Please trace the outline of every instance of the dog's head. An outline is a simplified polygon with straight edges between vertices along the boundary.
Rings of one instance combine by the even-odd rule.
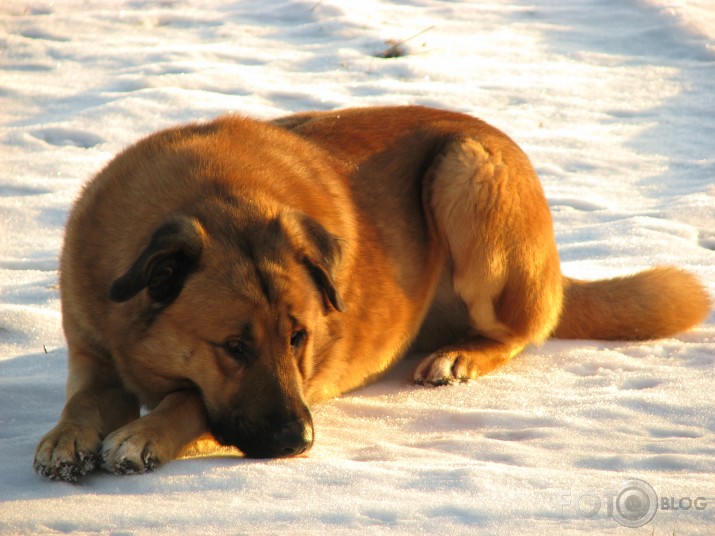
[[[319,355],[332,336],[329,317],[344,308],[334,281],[340,257],[339,240],[316,221],[300,213],[285,211],[269,215],[252,205],[239,203],[214,205],[198,213],[176,216],[159,227],[129,269],[112,283],[109,295],[113,302],[140,300],[145,322],[144,334],[130,351],[132,382],[146,390],[163,390],[188,385],[201,393],[214,437],[222,444],[236,446],[250,457],[273,457],[297,455],[309,449],[313,440],[312,420],[304,398],[304,390],[314,373]]]

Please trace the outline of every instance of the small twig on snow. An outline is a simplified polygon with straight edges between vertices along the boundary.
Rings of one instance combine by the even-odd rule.
[[[432,29],[436,26],[432,25],[407,38],[397,42],[387,41],[391,46],[380,53],[375,55],[375,57],[383,58],[387,59],[401,57],[407,55],[407,51],[400,46]]]

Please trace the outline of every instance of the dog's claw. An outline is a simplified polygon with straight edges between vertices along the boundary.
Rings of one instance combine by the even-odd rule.
[[[116,474],[129,475],[142,473],[143,472],[140,468],[133,460],[123,459],[118,463],[113,464],[113,472]]]
[[[439,379],[427,380],[423,380],[415,381],[416,384],[422,386],[431,386],[438,387],[451,385],[455,383],[456,379],[440,378]]]
[[[145,472],[151,472],[155,471],[158,467],[160,465],[158,461],[152,458],[148,458],[144,460],[145,466]]]
[[[74,463],[68,462],[63,462],[58,466],[57,473],[58,479],[68,482],[75,483],[77,479],[85,474],[83,471],[82,467]]]

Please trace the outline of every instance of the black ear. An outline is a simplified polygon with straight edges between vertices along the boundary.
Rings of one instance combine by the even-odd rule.
[[[326,230],[321,224],[305,215],[301,215],[297,217],[301,238],[298,247],[302,262],[306,267],[312,279],[326,300],[326,308],[329,304],[336,310],[340,312],[344,311],[344,305],[334,283],[334,279],[341,257],[341,249],[338,238]]]
[[[306,258],[304,262],[310,274],[318,289],[322,291],[326,299],[334,309],[340,312],[344,312],[344,305],[336,289],[330,273],[322,266],[318,264],[314,264],[310,259]]]
[[[109,299],[115,302],[123,302],[129,300],[146,288],[150,297],[155,304],[167,305],[178,297],[188,276],[197,268],[203,245],[202,237],[203,231],[198,221],[185,217],[181,217],[165,222],[154,232],[148,244],[128,271],[113,283],[109,292]]]

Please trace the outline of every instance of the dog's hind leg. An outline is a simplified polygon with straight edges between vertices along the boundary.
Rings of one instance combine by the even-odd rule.
[[[550,335],[558,321],[562,300],[562,282],[549,209],[536,175],[527,158],[514,143],[501,133],[488,130],[483,143],[470,137],[451,142],[436,160],[426,178],[425,205],[431,213],[440,238],[446,242],[451,257],[454,298],[463,300],[468,312],[468,328],[462,339],[437,350],[422,361],[412,377],[418,383],[442,384],[475,378],[500,366],[517,354],[529,343],[542,341]]]

